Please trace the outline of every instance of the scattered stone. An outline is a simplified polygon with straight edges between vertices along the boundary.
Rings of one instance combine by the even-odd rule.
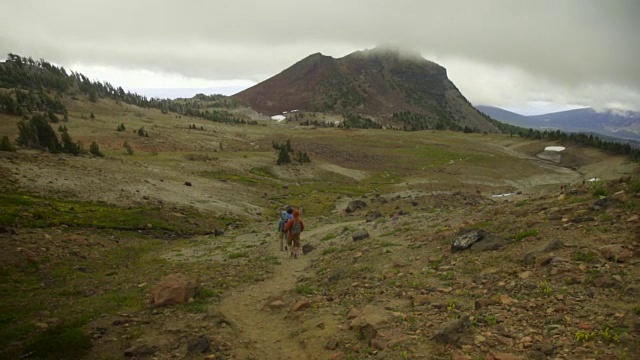
[[[327,350],[335,350],[339,345],[339,341],[333,337],[332,337],[328,339],[327,340],[324,345],[324,348]]]
[[[347,315],[347,319],[351,320],[352,319],[356,318],[362,314],[363,313],[359,310],[355,308],[352,308]]]
[[[367,344],[371,344],[371,341],[375,338],[376,338],[378,334],[378,330],[371,324],[370,323],[366,323],[359,327],[358,331],[361,339],[365,341]]]
[[[422,295],[414,295],[412,299],[412,306],[419,306],[428,305],[431,303],[432,299],[430,296]]]
[[[485,232],[482,230],[467,230],[467,231],[457,236],[452,242],[451,250],[454,252],[464,250],[468,248],[476,242],[482,240],[485,236]]]
[[[616,284],[615,280],[609,275],[605,274],[594,279],[593,283],[595,287],[600,288],[610,288],[615,286]]]
[[[188,352],[191,353],[205,353],[209,351],[210,345],[210,341],[208,338],[204,337],[199,337],[199,338],[189,341],[188,346]]]
[[[133,357],[137,358],[141,357],[148,356],[155,354],[158,350],[157,346],[140,345],[139,346],[135,346],[125,350],[124,355],[126,357]]]
[[[542,353],[547,356],[552,356],[556,350],[556,346],[554,344],[546,343],[538,343],[540,344],[536,344],[531,348],[535,351],[538,351]]]
[[[565,246],[563,242],[561,240],[557,239],[553,240],[552,240],[544,247],[543,251],[545,252],[549,252],[561,249]]]
[[[366,216],[366,222],[371,222],[383,216],[382,215],[379,211],[371,211],[373,212],[369,212]]]
[[[468,315],[465,315],[460,318],[455,320],[450,321],[443,325],[433,337],[436,340],[446,344],[456,344],[460,339],[463,333],[467,331],[471,327],[471,323]]]
[[[352,213],[357,210],[363,208],[367,206],[365,202],[361,200],[352,200],[347,206],[345,210],[345,212],[350,213]]]
[[[303,298],[304,299],[300,299],[294,303],[290,310],[290,312],[295,312],[302,311],[311,307],[312,303],[308,300]]]
[[[270,309],[275,310],[279,310],[285,307],[285,303],[281,300],[277,300],[272,302],[268,305]]]
[[[475,309],[478,310],[494,304],[494,301],[491,299],[487,298],[483,298],[475,301]]]
[[[159,307],[184,303],[194,296],[198,287],[197,283],[183,274],[178,273],[176,274],[172,274],[164,278],[156,287],[153,293],[154,302],[154,306]]]
[[[493,354],[492,354],[494,359],[497,360],[525,360],[525,357],[507,353],[495,353]]]
[[[534,265],[539,254],[539,252],[535,251],[533,251],[526,254],[523,261],[524,265]]]
[[[304,244],[302,247],[302,253],[305,255],[309,253],[315,249],[311,244]]]
[[[575,223],[592,222],[596,220],[593,216],[580,216],[571,220],[571,222]]]
[[[365,239],[369,237],[369,233],[365,230],[362,229],[355,231],[352,236],[353,241],[357,241]]]
[[[192,186],[192,183],[188,181],[187,181],[183,184],[186,186]]]
[[[629,260],[633,257],[633,253],[625,248],[619,244],[614,244],[608,245],[603,246],[598,249],[601,255],[606,259],[610,261],[621,262],[625,262]]]
[[[342,278],[345,274],[345,271],[341,269],[339,269],[335,271],[327,278],[327,282],[332,283],[330,282],[335,282]]]

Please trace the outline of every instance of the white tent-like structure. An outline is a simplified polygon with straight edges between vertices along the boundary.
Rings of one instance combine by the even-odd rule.
[[[282,115],[273,115],[275,116],[271,116],[271,119],[275,121],[279,121],[278,122],[282,121],[286,119],[286,117]]]

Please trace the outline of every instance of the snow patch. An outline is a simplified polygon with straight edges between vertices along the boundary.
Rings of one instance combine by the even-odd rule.
[[[566,148],[562,146],[547,146],[546,148],[545,146],[545,151],[553,151],[560,152],[565,150]]]

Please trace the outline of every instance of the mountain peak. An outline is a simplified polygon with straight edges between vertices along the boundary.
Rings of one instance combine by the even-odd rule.
[[[397,47],[383,46],[357,52],[337,59],[317,53],[308,56],[272,78],[234,95],[257,111],[269,115],[280,114],[295,108],[304,111],[339,114],[355,114],[368,117],[387,125],[415,130],[426,129],[444,129],[461,130],[467,127],[478,130],[493,132],[499,131],[472,107],[447,76],[446,69],[423,58],[418,52]]]

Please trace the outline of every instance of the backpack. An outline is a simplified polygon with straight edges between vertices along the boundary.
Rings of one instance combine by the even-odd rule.
[[[294,221],[291,227],[290,231],[292,235],[298,235],[300,234],[302,230],[302,226],[299,220],[294,220]]]

